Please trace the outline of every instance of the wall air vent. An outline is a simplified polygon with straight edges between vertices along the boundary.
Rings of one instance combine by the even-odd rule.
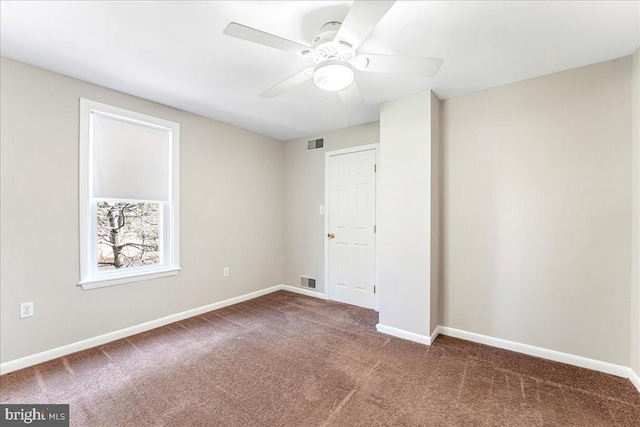
[[[312,139],[308,140],[308,151],[313,150],[320,149],[324,148],[324,138],[315,138],[317,139]]]
[[[300,286],[303,287],[311,289],[316,289],[316,279],[307,277],[301,276]]]

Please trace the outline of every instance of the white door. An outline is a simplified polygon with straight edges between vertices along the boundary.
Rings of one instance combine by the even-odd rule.
[[[375,208],[376,184],[375,165],[376,153],[374,149],[364,151],[334,155],[328,154],[327,163],[327,172],[328,198],[327,202],[328,246],[328,275],[329,299],[374,309],[375,297],[374,293],[375,277]]]

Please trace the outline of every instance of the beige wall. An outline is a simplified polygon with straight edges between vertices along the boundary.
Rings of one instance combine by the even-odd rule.
[[[325,167],[325,152],[379,142],[379,122],[362,125],[288,141],[284,149],[284,240],[284,284],[299,286],[301,275],[316,278],[318,291],[324,292],[324,216],[319,213],[320,206],[324,205],[325,187],[324,179]],[[307,151],[307,139],[324,137],[324,149]]]
[[[632,266],[631,299],[631,367],[640,377],[640,48],[633,54],[632,65],[632,142],[633,146],[632,163],[633,172],[632,191],[633,208],[632,225]]]
[[[1,361],[7,361],[282,283],[283,221],[283,142],[214,121],[3,58],[1,64],[1,115],[0,119],[1,191]],[[178,122],[181,126],[181,273],[174,277],[85,291],[76,285],[79,279],[78,250],[78,104],[82,97]],[[19,320],[19,302],[34,301],[35,317]],[[222,268],[230,266],[231,277],[222,278]]]
[[[429,90],[381,104],[380,121],[380,182],[377,215],[378,232],[377,236],[379,268],[379,308],[381,325],[428,337],[435,325],[431,325],[430,283],[431,273],[431,204],[432,108],[432,95]]]
[[[218,122],[2,58],[0,99],[1,233],[0,240],[1,362],[7,361],[281,283],[298,285],[300,274],[315,277],[322,292],[324,283],[324,216],[317,211],[324,202],[324,160],[326,151],[380,142],[380,122],[310,136],[325,136],[325,150],[307,152],[305,137],[284,143]],[[427,277],[422,286],[401,290],[385,301],[392,315],[408,313],[417,317],[381,322],[426,335],[438,324],[634,367],[640,372],[640,229],[639,52],[632,58],[623,58],[440,102],[432,95],[417,94],[418,107],[405,109],[390,122],[398,132],[422,131],[436,142],[416,156],[397,146],[396,173],[386,169],[383,143],[380,180],[396,179],[414,161],[422,161],[426,194],[424,214],[433,216],[420,231],[434,236],[420,251],[432,262],[404,271],[397,263],[409,260],[395,243],[379,242],[379,253],[388,252],[389,277],[396,279],[405,271],[415,275],[402,282]],[[78,100],[80,96],[181,123],[181,273],[175,277],[87,291],[78,288]],[[35,301],[35,317],[18,320],[19,302]],[[415,200],[387,204],[403,211],[408,203],[416,215]],[[391,196],[411,197],[412,192],[403,193],[388,182]],[[224,279],[221,273],[224,266],[231,267],[231,277]],[[414,117],[411,127],[401,124]]]
[[[629,366],[631,207],[631,57],[619,59],[563,72],[444,101],[441,106],[441,127],[443,147],[443,305],[442,322],[447,326],[622,365]]]

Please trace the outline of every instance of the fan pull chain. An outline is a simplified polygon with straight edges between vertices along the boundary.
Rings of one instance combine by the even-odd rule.
[[[349,126],[349,118],[350,120],[347,104],[348,104],[347,100],[348,102],[347,97],[350,95],[345,91],[345,95],[347,95],[343,98],[342,98],[344,110],[344,120],[345,126],[343,127],[348,128]]]

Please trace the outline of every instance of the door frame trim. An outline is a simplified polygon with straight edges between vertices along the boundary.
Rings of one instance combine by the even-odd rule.
[[[324,183],[325,188],[324,203],[325,208],[324,223],[324,297],[330,301],[328,276],[329,264],[329,258],[328,253],[329,249],[327,235],[329,232],[328,214],[329,216],[328,202],[329,198],[328,167],[328,158],[335,156],[373,150],[375,154],[375,164],[379,165],[380,149],[380,142],[376,143],[368,144],[325,152]],[[375,280],[376,292],[374,298],[374,309],[379,312],[379,285],[378,264],[378,243],[376,234],[375,239]],[[375,178],[376,190],[375,188],[376,200],[374,213],[377,223],[377,217],[379,194],[379,167],[377,167]]]

